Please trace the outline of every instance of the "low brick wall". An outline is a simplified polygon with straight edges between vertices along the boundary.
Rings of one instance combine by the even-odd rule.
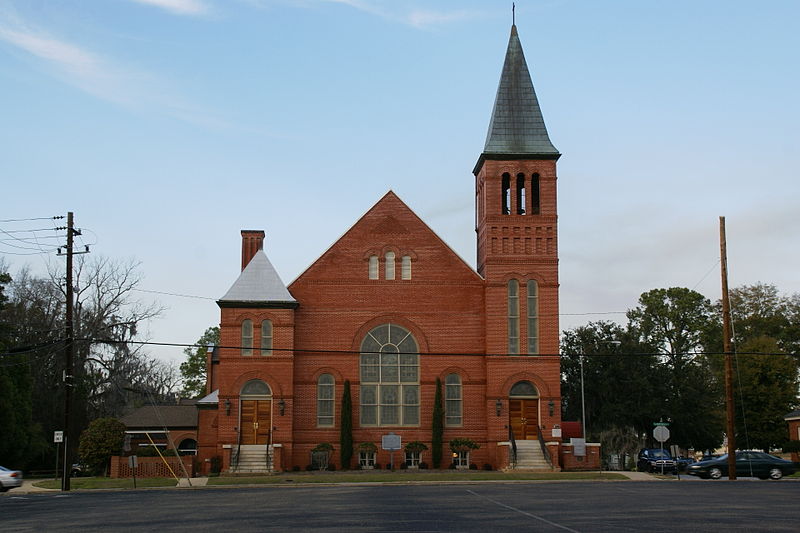
[[[590,443],[586,444],[586,457],[576,457],[573,453],[573,445],[568,443],[563,443],[561,447],[560,459],[563,471],[569,471],[600,470],[601,466],[600,444]]]
[[[136,477],[173,477],[173,474],[164,462],[160,457],[138,457],[138,466],[136,469]],[[128,457],[112,456],[111,461],[110,478],[131,478],[133,473],[132,470],[128,465]],[[184,472],[180,465],[179,459],[173,455],[164,457],[176,476],[181,477],[185,477]],[[193,462],[194,456],[182,456],[180,459],[183,463],[190,477],[193,477]]]

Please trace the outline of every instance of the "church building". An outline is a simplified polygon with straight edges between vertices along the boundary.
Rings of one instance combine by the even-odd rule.
[[[213,468],[233,472],[302,470],[316,461],[313,449],[324,442],[333,445],[330,462],[336,469],[406,464],[411,467],[432,465],[434,407],[440,383],[443,433],[442,467],[561,469],[564,464],[561,423],[556,163],[561,155],[549,139],[516,29],[513,25],[484,148],[474,168],[477,271],[466,263],[390,190],[287,288],[265,254],[265,232],[257,230],[242,230],[241,273],[220,301],[220,344],[208,358],[207,396],[198,401],[198,454],[205,474]],[[354,456],[351,464],[342,465],[339,458],[343,401],[349,389]],[[404,445],[418,440],[428,447],[424,452],[388,451],[381,447],[386,436]],[[479,447],[451,451],[449,441],[468,438]],[[270,254],[291,252],[270,249]]]

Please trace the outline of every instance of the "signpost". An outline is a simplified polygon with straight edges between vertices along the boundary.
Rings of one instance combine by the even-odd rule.
[[[401,436],[391,432],[387,435],[382,435],[382,449],[390,451],[390,469],[394,471],[394,466],[393,459],[394,451],[401,450]]]
[[[661,472],[663,476],[664,473],[664,464],[663,457],[664,447],[663,443],[669,439],[670,435],[669,429],[666,427],[670,424],[662,421],[654,423],[655,427],[653,431],[653,435],[655,439],[661,443],[662,461],[662,467]],[[677,463],[676,466],[677,469]]]
[[[54,440],[53,442],[57,444],[56,456],[55,469],[54,479],[58,479],[58,467],[60,451],[60,446],[63,441],[63,431],[54,431]]]
[[[134,488],[136,488],[136,469],[138,466],[138,459],[136,455],[132,455],[128,457],[128,464],[131,470],[133,479]]]

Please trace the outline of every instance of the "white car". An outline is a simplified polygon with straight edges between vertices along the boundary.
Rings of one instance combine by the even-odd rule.
[[[0,466],[0,492],[8,491],[9,489],[21,486],[23,477],[22,472],[17,470],[10,470],[4,467]]]

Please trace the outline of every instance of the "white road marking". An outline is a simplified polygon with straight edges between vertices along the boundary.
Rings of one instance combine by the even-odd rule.
[[[491,502],[501,507],[517,512],[521,514],[535,519],[561,529],[574,533],[580,533],[575,530],[540,517],[505,504],[488,497],[480,495],[471,490],[467,490],[467,492]]]

